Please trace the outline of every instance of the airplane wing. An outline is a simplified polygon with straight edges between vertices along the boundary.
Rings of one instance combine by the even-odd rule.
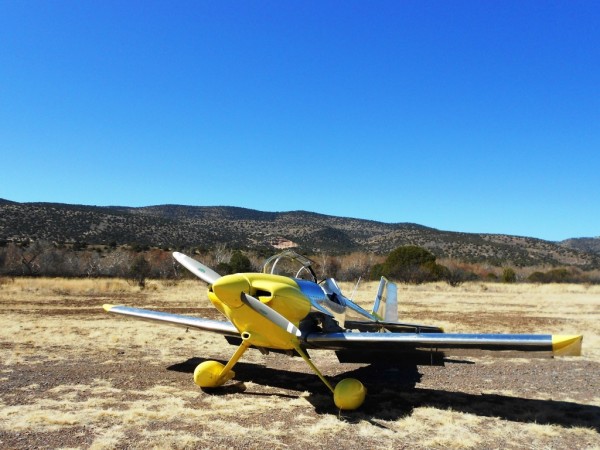
[[[304,337],[307,348],[322,349],[327,349],[345,353],[354,353],[357,358],[363,353],[367,356],[373,353],[390,354],[397,352],[401,354],[407,354],[413,352],[440,352],[457,355],[468,354],[475,354],[486,351],[504,351],[546,353],[549,357],[553,355],[568,356],[580,356],[582,336],[578,335],[569,336],[555,335],[505,334],[461,334],[439,333],[411,333],[397,332],[387,333],[365,332],[335,332],[333,333],[310,333]]]
[[[207,319],[156,311],[125,306],[118,306],[106,304],[102,306],[106,312],[127,316],[142,320],[165,323],[166,324],[188,328],[192,328],[220,334],[227,336],[239,337],[240,333],[231,322]]]
[[[307,349],[335,350],[342,362],[368,362],[379,361],[383,358],[404,357],[408,355],[421,355],[425,361],[431,354],[444,355],[453,355],[476,354],[487,351],[504,351],[536,353],[542,356],[577,356],[581,354],[582,336],[514,334],[453,334],[441,332],[421,332],[417,333],[405,332],[311,332],[302,336],[303,346]],[[122,315],[142,320],[201,330],[236,338],[240,338],[240,333],[231,322],[208,319],[124,306],[106,304],[102,307],[109,313]]]

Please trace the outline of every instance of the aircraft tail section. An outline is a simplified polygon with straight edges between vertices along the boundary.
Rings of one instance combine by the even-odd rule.
[[[381,320],[388,322],[398,322],[397,288],[396,284],[391,282],[384,277],[381,277],[377,293],[372,310],[372,314],[377,316]]]

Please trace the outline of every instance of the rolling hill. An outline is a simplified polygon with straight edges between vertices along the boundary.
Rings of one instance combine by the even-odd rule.
[[[360,251],[384,254],[402,245],[418,245],[426,248],[439,257],[446,257],[475,262],[487,262],[494,265],[509,263],[520,266],[545,265],[566,265],[584,268],[600,268],[600,238],[572,239],[559,243],[532,238],[493,234],[466,233],[443,231],[412,223],[384,223],[373,221],[324,215],[305,211],[266,212],[236,207],[213,207],[170,205],[139,207],[105,207],[51,203],[19,203],[0,199],[0,241],[44,240],[63,243],[84,242],[91,244],[137,244],[167,248],[190,247],[210,248],[224,242],[231,248],[266,249],[296,247],[306,253],[343,253]]]

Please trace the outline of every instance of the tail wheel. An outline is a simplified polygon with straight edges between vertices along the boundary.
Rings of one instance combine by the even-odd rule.
[[[216,361],[205,361],[197,366],[194,372],[194,382],[202,388],[210,388],[217,387],[222,385],[234,377],[235,373],[230,370],[227,373],[223,374],[223,370],[225,366],[221,363]]]
[[[334,390],[334,402],[339,409],[346,410],[354,410],[360,407],[364,402],[366,394],[366,389],[362,383],[358,379],[349,378],[341,381],[337,384]]]

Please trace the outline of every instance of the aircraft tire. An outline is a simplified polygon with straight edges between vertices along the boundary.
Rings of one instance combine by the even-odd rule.
[[[221,376],[223,368],[225,367],[222,363],[215,361],[205,361],[197,366],[194,372],[194,381],[200,388],[212,388],[220,386],[229,380],[235,375],[233,371],[229,371],[228,373]]]
[[[360,381],[352,378],[344,379],[337,384],[334,390],[334,402],[339,409],[344,410],[354,410],[360,407],[363,403],[366,396],[366,389]]]

